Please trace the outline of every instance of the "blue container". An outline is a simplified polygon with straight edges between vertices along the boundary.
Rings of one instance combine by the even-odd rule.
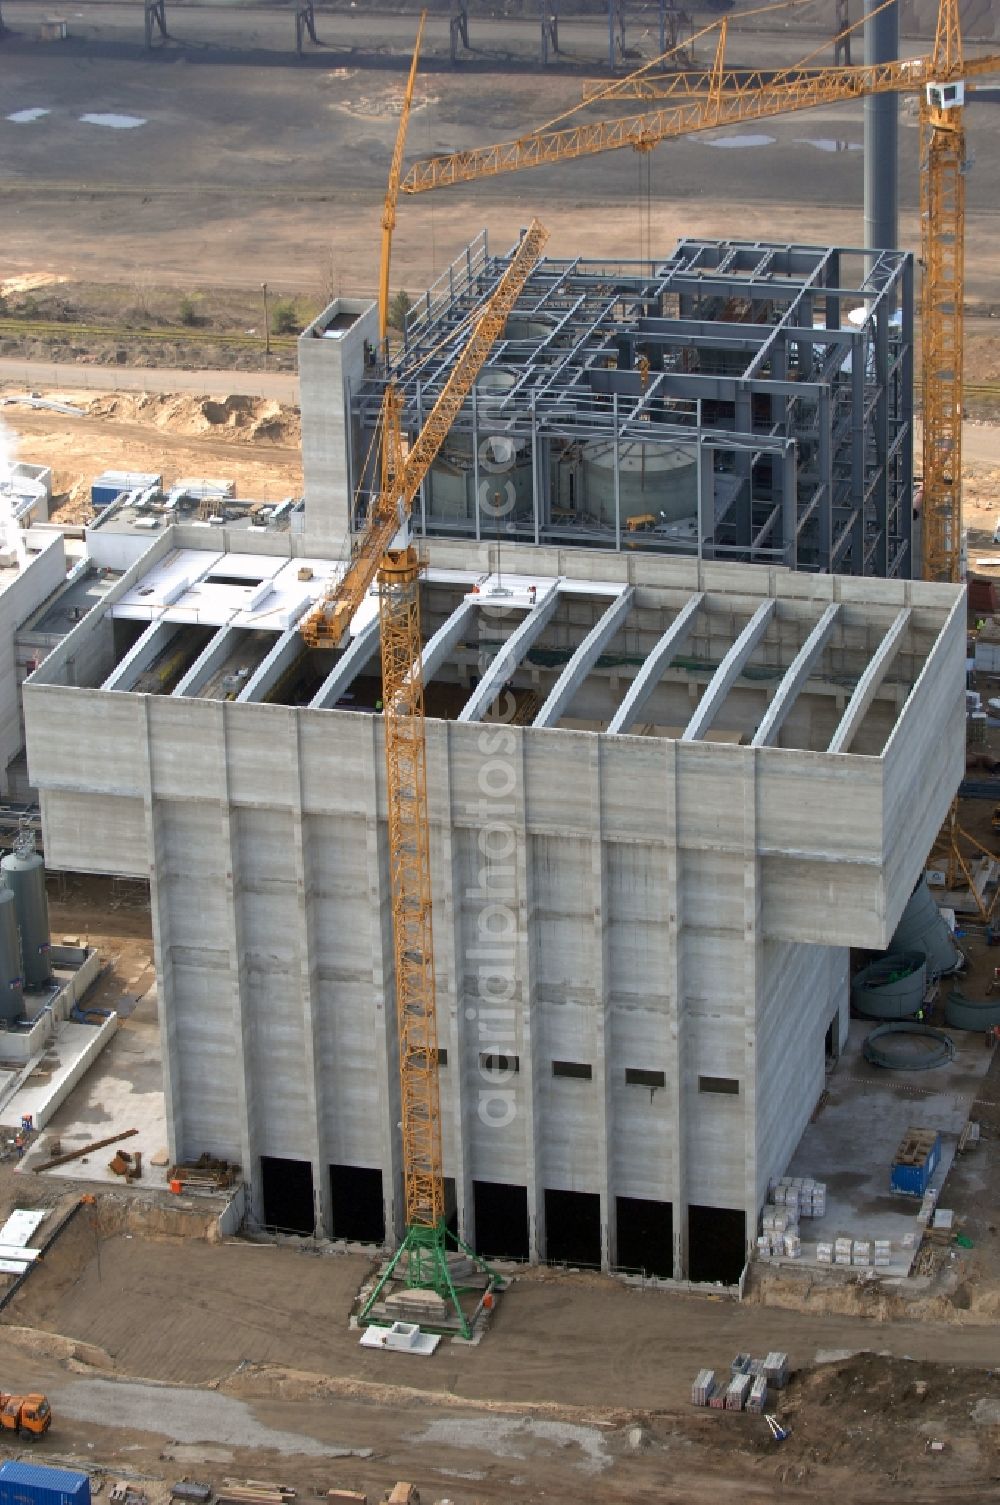
[[[924,1161],[919,1164],[892,1164],[890,1183],[892,1190],[916,1196],[922,1197],[939,1163],[941,1154],[941,1138],[938,1133]],[[1,1500],[0,1505],[5,1505]]]
[[[91,1505],[90,1478],[85,1473],[28,1463],[9,1461],[0,1466],[0,1505]]]

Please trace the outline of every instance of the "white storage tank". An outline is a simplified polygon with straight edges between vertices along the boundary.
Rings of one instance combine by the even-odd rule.
[[[479,435],[479,487],[484,526],[492,527],[497,508],[504,520],[532,505],[532,472],[530,444],[526,440],[512,438],[500,432],[491,433],[491,421],[500,430],[505,419],[500,403],[517,381],[512,372],[493,370],[483,373],[476,385],[476,416]],[[431,469],[428,477],[429,513],[432,518],[474,519],[476,508],[476,478],[471,433],[451,433]]]
[[[620,518],[623,526],[629,518],[652,515],[657,523],[670,523],[698,514],[698,481],[696,452],[693,446],[677,443],[658,443],[651,441],[621,442],[618,452]],[[583,490],[583,510],[586,515],[614,527],[616,514],[615,493],[615,445],[610,441],[596,440],[585,446],[582,458]]]
[[[556,327],[554,319],[513,313],[508,318],[501,338],[505,340],[538,344],[551,337]]]

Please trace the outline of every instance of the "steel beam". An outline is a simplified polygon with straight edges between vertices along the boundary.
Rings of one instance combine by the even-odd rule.
[[[628,585],[607,609],[577,648],[531,724],[538,729],[555,726],[566,711],[580,687],[604,649],[621,627],[634,601],[635,588]]]
[[[278,636],[274,645],[261,662],[237,697],[238,703],[258,702],[264,699],[267,693],[294,662],[307,650],[297,624]]]
[[[885,676],[899,651],[912,614],[910,608],[904,608],[899,612],[861,677],[846,707],[828,748],[829,753],[845,753],[849,751],[864,719],[873,702]]]
[[[184,624],[160,617],[150,624],[130,650],[112,671],[100,687],[104,690],[115,690],[130,689],[140,674],[146,670],[166,645],[172,635],[179,631]]]
[[[376,613],[353,639],[347,649],[343,652],[310,704],[311,709],[331,708],[349,689],[351,685],[379,649],[380,633],[379,617]]]
[[[425,686],[432,680],[444,662],[454,651],[478,610],[479,598],[467,595],[425,645],[421,654],[422,677]]]
[[[709,728],[752,653],[764,635],[775,613],[776,603],[775,598],[769,598],[760,605],[749,622],[729,649],[708,685],[680,740],[687,742],[700,740]]]
[[[627,732],[655,690],[670,662],[684,646],[693,631],[695,617],[704,601],[704,593],[698,593],[690,598],[661,637],[638,671],[607,729],[609,734],[623,734]]]
[[[751,747],[763,747],[775,745],[782,726],[813,670],[828,642],[840,612],[840,602],[828,605],[819,620],[812,629],[779,685],[751,742]]]
[[[560,598],[559,586],[555,583],[546,596],[534,606],[498,652],[457,719],[461,722],[472,722],[482,719],[488,708],[497,697],[503,685],[517,667],[552,618]],[[482,604],[488,604],[485,597]]]
[[[230,623],[222,627],[210,640],[208,644],[179,682],[172,693],[174,697],[188,697],[196,695],[202,686],[228,656],[235,642],[237,634],[245,629]]]

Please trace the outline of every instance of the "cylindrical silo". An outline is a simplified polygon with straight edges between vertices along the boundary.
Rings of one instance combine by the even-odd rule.
[[[483,526],[488,532],[496,523],[510,521],[517,512],[531,508],[532,496],[531,446],[526,439],[507,436],[502,430],[509,417],[500,404],[517,380],[511,371],[491,370],[483,373],[476,385],[476,419],[479,444],[478,457],[474,457],[471,433],[451,432],[431,469],[428,478],[429,510],[433,518],[474,520],[477,506],[483,515]],[[476,491],[477,469],[479,496]]]
[[[14,899],[17,925],[20,935],[24,984],[28,989],[43,987],[51,982],[50,930],[46,890],[44,861],[30,844],[22,842],[0,861],[0,872]]]
[[[686,444],[631,441],[619,444],[617,457],[620,518],[623,528],[628,519],[649,515],[655,523],[676,521],[698,514],[697,458],[694,448]],[[583,510],[585,514],[613,527],[616,519],[615,478],[616,451],[613,442],[596,440],[584,446],[583,455]]]
[[[920,951],[927,957],[927,977],[934,979],[954,971],[962,964],[963,956],[927,885],[926,878],[922,875],[908,902],[891,942],[891,951]]]
[[[556,321],[550,318],[513,313],[507,318],[502,337],[505,340],[538,344],[552,336],[556,327]]]
[[[0,1026],[8,1027],[24,1016],[23,982],[14,893],[0,882]]]

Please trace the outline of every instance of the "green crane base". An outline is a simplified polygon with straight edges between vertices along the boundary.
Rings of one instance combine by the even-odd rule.
[[[451,1306],[458,1321],[462,1337],[471,1338],[471,1327],[460,1302],[460,1293],[477,1288],[454,1283],[448,1263],[447,1252],[449,1243],[475,1263],[488,1278],[487,1293],[502,1288],[503,1280],[485,1261],[447,1228],[442,1219],[436,1226],[416,1225],[410,1227],[403,1242],[392,1258],[361,1311],[360,1320],[377,1321],[369,1316],[388,1282],[394,1278],[400,1280],[409,1289],[433,1291]]]

